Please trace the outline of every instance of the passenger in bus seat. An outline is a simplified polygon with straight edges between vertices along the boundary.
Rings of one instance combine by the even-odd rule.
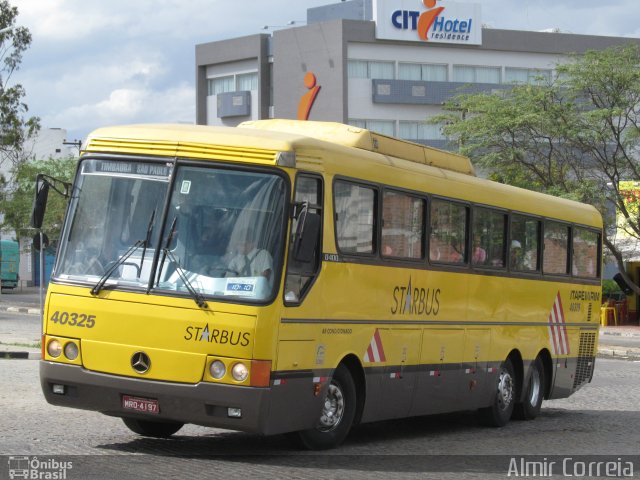
[[[448,256],[448,261],[454,263],[459,263],[463,262],[463,257],[462,253],[459,252],[454,245],[452,245],[448,248],[450,248]]]
[[[485,249],[481,247],[481,237],[474,237],[474,244],[472,252],[472,260],[473,264],[485,264],[487,258],[487,254]]]
[[[510,250],[510,268],[517,270],[522,270],[524,267],[524,260],[522,252],[522,246],[520,241],[516,240],[512,240]]]

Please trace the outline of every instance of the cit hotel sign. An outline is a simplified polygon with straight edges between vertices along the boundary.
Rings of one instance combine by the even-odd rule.
[[[376,38],[394,40],[439,43],[478,45],[482,44],[481,13],[480,4],[470,4],[431,0],[374,0],[374,20],[376,24]]]

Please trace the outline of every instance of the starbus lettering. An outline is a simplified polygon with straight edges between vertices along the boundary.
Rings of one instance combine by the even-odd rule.
[[[231,330],[211,328],[207,324],[203,327],[191,326],[187,326],[185,332],[186,332],[183,338],[187,341],[215,343],[222,345],[226,345],[226,344],[234,346],[238,345],[245,347],[249,345],[250,341],[250,332],[243,332]]]
[[[438,315],[440,303],[439,297],[441,292],[440,288],[431,288],[413,287],[411,276],[406,286],[395,286],[393,290],[393,304],[390,311],[394,315]]]

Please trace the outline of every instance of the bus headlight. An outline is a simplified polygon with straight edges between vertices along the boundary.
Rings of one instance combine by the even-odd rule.
[[[242,382],[247,379],[249,372],[247,368],[244,364],[239,362],[234,365],[232,369],[232,376],[236,381],[241,382]]]
[[[75,343],[71,342],[67,342],[64,348],[64,354],[66,358],[73,361],[74,360],[78,357],[79,352],[78,347]]]
[[[209,369],[210,373],[213,378],[218,379],[222,378],[225,374],[226,373],[226,369],[225,365],[222,361],[218,360],[214,360],[210,365]]]
[[[60,341],[54,339],[49,342],[47,346],[47,351],[50,356],[54,358],[56,358],[60,356],[62,352],[62,346],[60,342]]]

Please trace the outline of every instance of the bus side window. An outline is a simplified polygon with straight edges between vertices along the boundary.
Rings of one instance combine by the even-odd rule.
[[[545,221],[544,226],[544,242],[543,265],[543,272],[546,274],[552,274],[567,275],[569,272],[569,226],[558,222],[550,221]]]
[[[505,213],[482,207],[475,207],[472,225],[472,246],[471,257],[473,266],[483,266],[495,268],[501,268],[505,267],[505,253],[507,218]]]
[[[539,245],[540,241],[541,223],[539,220],[521,215],[513,214],[511,218],[509,257],[509,266],[512,271],[525,272],[540,272],[540,250]]]
[[[599,263],[600,240],[600,236],[598,232],[578,227],[574,227],[574,233],[572,237],[573,244],[572,267],[572,274],[576,276],[587,278],[597,278],[600,273],[598,267]]]
[[[384,190],[383,197],[381,239],[381,253],[383,257],[393,257],[405,259],[420,260],[424,257],[423,247],[424,243],[424,226],[425,200],[417,197],[394,191]]]
[[[440,199],[434,199],[431,204],[430,225],[430,248],[429,259],[433,262],[455,264],[465,264],[467,257],[466,246],[467,238],[468,208],[464,205]]]
[[[285,282],[285,304],[290,305],[297,305],[301,303],[311,286],[319,271],[320,265],[322,229],[322,224],[318,230],[317,248],[312,262],[301,262],[295,259],[294,246],[296,245],[299,221],[303,219],[305,215],[300,215],[292,219],[287,270]],[[322,187],[322,178],[304,174],[299,174],[296,181],[294,203],[298,205],[307,205],[308,213],[317,214],[322,218],[323,192]]]

